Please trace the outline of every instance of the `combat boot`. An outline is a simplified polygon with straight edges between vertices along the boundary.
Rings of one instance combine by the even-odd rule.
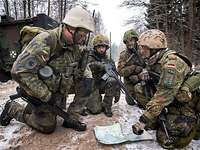
[[[84,108],[80,113],[80,115],[84,116],[88,116],[88,113],[87,108]]]
[[[9,100],[8,100],[5,105],[4,109],[1,114],[0,117],[0,123],[2,126],[6,126],[10,124],[10,122],[13,118],[10,116],[9,115],[9,110],[11,106],[11,102],[13,101]]]
[[[111,110],[112,104],[113,96],[111,96],[105,95],[103,101],[102,105],[104,113],[107,117],[112,117],[113,113],[112,112],[112,108]]]
[[[104,114],[108,117],[112,117],[113,115],[111,108],[112,107],[103,107]]]
[[[67,128],[71,128],[77,131],[85,131],[87,129],[87,125],[86,124],[79,121],[75,119],[73,119],[69,117],[66,121],[65,119],[62,125],[63,127]]]

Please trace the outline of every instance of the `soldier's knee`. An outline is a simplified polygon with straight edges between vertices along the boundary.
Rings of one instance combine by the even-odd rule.
[[[183,148],[189,144],[192,140],[194,137],[196,132],[195,128],[192,129],[190,133],[186,136],[174,136],[171,134],[170,133],[168,138],[166,134],[160,127],[159,129],[158,129],[156,134],[158,143],[164,148],[167,149],[182,148]]]
[[[56,128],[56,125],[51,126],[53,125],[49,126],[43,126],[39,128],[35,129],[42,133],[46,134],[50,134],[54,132]]]

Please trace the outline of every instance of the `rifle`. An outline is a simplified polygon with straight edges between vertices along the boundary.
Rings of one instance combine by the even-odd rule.
[[[74,120],[74,119],[70,117],[69,113],[68,113],[64,111],[59,107],[55,104],[56,105],[51,105],[45,102],[41,101],[41,100],[34,97],[32,97],[26,94],[24,90],[19,87],[16,88],[17,94],[11,95],[9,96],[11,100],[14,100],[18,98],[23,98],[21,99],[32,105],[35,107],[42,105],[43,105],[47,106],[47,110],[48,109],[54,113],[55,114],[59,116],[65,120],[68,120],[69,118],[73,120],[73,121],[77,121],[78,123],[78,120]]]
[[[136,100],[130,95],[127,89],[124,85],[122,81],[117,77],[121,76],[119,74],[113,65],[109,63],[108,63],[106,64],[105,65],[105,69],[106,73],[102,76],[102,79],[106,81],[109,77],[113,77],[117,82],[120,87],[121,91],[127,95],[129,99],[130,98],[135,104],[138,104]]]
[[[161,124],[162,128],[163,127],[165,134],[167,138],[167,142],[166,145],[171,145],[169,144],[173,143],[173,139],[170,138],[167,128],[165,123],[166,119],[165,115],[168,111],[169,110],[165,107],[159,116],[159,120]]]
[[[138,63],[135,62],[134,64],[142,67],[143,68],[147,68],[147,70],[149,74],[151,79],[147,81],[140,81],[142,86],[143,86],[144,90],[144,93],[146,98],[151,97],[152,97],[154,93],[156,90],[156,88],[154,84],[156,82],[158,82],[160,77],[159,74],[156,73],[152,71],[149,71],[148,68],[147,62],[143,59],[141,57],[135,48],[133,48],[132,51],[133,52],[131,56],[127,59],[126,63],[127,63],[134,58],[132,57],[135,56],[136,56],[138,60]]]

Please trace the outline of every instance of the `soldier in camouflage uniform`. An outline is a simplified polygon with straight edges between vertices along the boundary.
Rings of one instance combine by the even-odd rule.
[[[62,101],[66,99],[69,90],[72,84],[73,80],[77,75],[82,73],[77,69],[76,65],[82,56],[82,53],[78,47],[78,45],[84,45],[88,32],[94,31],[94,23],[93,19],[88,12],[84,9],[80,7],[75,7],[68,11],[65,17],[60,26],[52,30],[45,32],[43,32],[34,37],[32,41],[27,45],[23,51],[18,57],[13,66],[11,71],[13,79],[18,82],[20,86],[29,96],[34,97],[48,104],[60,106]],[[0,125],[6,126],[10,123],[11,119],[15,118],[17,120],[25,123],[31,127],[41,132],[46,133],[50,133],[54,131],[56,127],[56,115],[52,111],[48,109],[46,105],[41,105],[37,107],[32,105],[28,103],[26,107],[24,107],[18,103],[14,101],[8,101],[0,117]],[[63,126],[67,128],[72,128],[78,131],[82,131],[86,130],[86,124],[79,122],[79,121],[69,117],[69,119],[63,121]]]
[[[164,33],[156,29],[151,29],[153,30],[148,30],[140,35],[138,42],[140,52],[143,57],[144,58],[148,59],[148,65],[150,66],[150,70],[159,73],[160,77],[159,81],[156,86],[157,90],[151,99],[146,105],[146,110],[140,117],[138,122],[132,126],[133,132],[136,134],[142,134],[143,129],[151,129],[153,128],[152,124],[156,122],[158,126],[157,127],[157,139],[160,145],[164,148],[168,149],[186,147],[184,146],[188,145],[193,138],[195,134],[195,127],[197,119],[196,117],[194,108],[186,101],[183,100],[186,98],[182,97],[176,98],[176,96],[183,83],[185,79],[187,74],[191,71],[191,64],[189,60],[184,56],[176,52],[167,48],[167,43],[166,38]]]
[[[93,77],[95,81],[93,86],[91,95],[89,97],[87,108],[92,114],[96,114],[101,113],[102,109],[107,117],[112,117],[112,110],[111,110],[113,98],[115,98],[115,103],[119,101],[120,94],[119,87],[117,84],[116,80],[110,76],[105,82],[102,78],[102,76],[106,73],[105,70],[105,64],[110,63],[114,65],[114,64],[113,60],[110,60],[106,54],[106,52],[109,47],[109,41],[107,37],[103,35],[99,34],[101,35],[96,35],[93,40],[93,45],[94,49],[90,52],[88,60],[88,65],[89,65],[92,72]],[[102,96],[100,94],[105,93],[105,95],[102,102]]]
[[[118,65],[118,71],[120,75],[124,77],[124,83],[128,90],[131,95],[135,98],[135,92],[134,88],[135,84],[141,81],[141,73],[143,69],[142,65],[138,57],[138,47],[137,43],[138,39],[138,34],[132,29],[129,30],[124,33],[123,41],[125,45],[126,43],[126,50],[122,51],[120,54]],[[134,105],[134,102],[126,96],[126,100],[129,105]],[[138,102],[139,106],[145,107],[143,106],[148,102],[144,101],[146,102],[140,101],[142,102]]]

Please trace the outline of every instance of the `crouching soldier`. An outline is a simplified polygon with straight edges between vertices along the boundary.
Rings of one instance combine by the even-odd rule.
[[[138,51],[138,47],[137,43],[138,39],[138,35],[132,28],[124,33],[123,40],[124,44],[126,45],[126,49],[120,53],[120,55],[118,65],[118,71],[121,76],[124,77],[124,83],[125,85],[132,97],[136,98],[135,89],[135,84],[141,81],[141,73],[143,69],[143,65],[141,61],[141,58],[139,58]],[[135,104],[131,99],[126,96],[126,100],[129,105],[133,105]],[[143,109],[146,103],[147,103],[145,99],[144,103],[143,101],[137,101],[138,105],[143,107]],[[144,100],[142,99],[137,99],[140,100]]]
[[[8,101],[5,105],[5,107],[0,117],[0,125],[7,126],[13,118],[21,122],[25,123],[31,127],[41,132],[46,133],[50,133],[54,131],[56,127],[56,114],[52,110],[48,109],[47,104],[52,106],[55,105],[63,109],[63,107],[61,102],[66,99],[69,90],[72,84],[73,78],[76,77],[77,68],[72,64],[77,64],[82,57],[82,53],[78,47],[78,45],[84,45],[88,32],[94,31],[94,23],[93,19],[88,12],[84,9],[80,7],[75,7],[68,11],[65,17],[60,26],[52,30],[45,32],[43,32],[35,36],[29,44],[25,47],[23,51],[18,57],[13,66],[11,71],[13,79],[18,82],[20,86],[27,95],[43,102],[43,104],[38,106],[34,106],[29,103],[24,107],[18,103],[14,101]],[[86,124],[83,123],[73,118],[69,117],[63,121],[63,126],[67,128],[71,128],[78,131],[82,131],[86,130]]]
[[[152,97],[150,101],[146,104],[146,108],[145,112],[141,115],[139,121],[132,126],[133,132],[136,134],[142,134],[143,129],[150,129],[154,128],[157,129],[157,140],[162,147],[167,149],[180,148],[187,146],[195,136],[196,128],[195,129],[197,119],[195,110],[188,101],[184,101],[184,97],[176,98],[177,94],[181,88],[185,79],[187,75],[191,70],[191,64],[189,60],[184,56],[175,51],[167,49],[167,41],[164,33],[159,30],[153,29],[152,30],[148,30],[140,35],[138,40],[139,50],[144,59],[145,58],[148,59],[148,64],[151,71],[157,72],[160,76],[159,81],[156,86],[157,91],[155,93]]]
[[[119,101],[120,95],[120,89],[115,79],[111,77],[109,77],[106,81],[102,79],[102,77],[106,72],[105,68],[107,63],[111,63],[115,67],[114,62],[107,57],[106,52],[109,47],[109,41],[107,37],[103,35],[96,35],[93,40],[93,46],[94,48],[89,55],[88,61],[88,65],[89,65],[92,72],[92,75],[95,81],[93,86],[91,95],[90,96],[88,101],[87,108],[92,114],[96,114],[101,113],[102,109],[106,116],[110,117],[113,115],[111,107],[112,107],[113,98],[115,98],[115,103]],[[101,94],[105,93],[103,100]]]

